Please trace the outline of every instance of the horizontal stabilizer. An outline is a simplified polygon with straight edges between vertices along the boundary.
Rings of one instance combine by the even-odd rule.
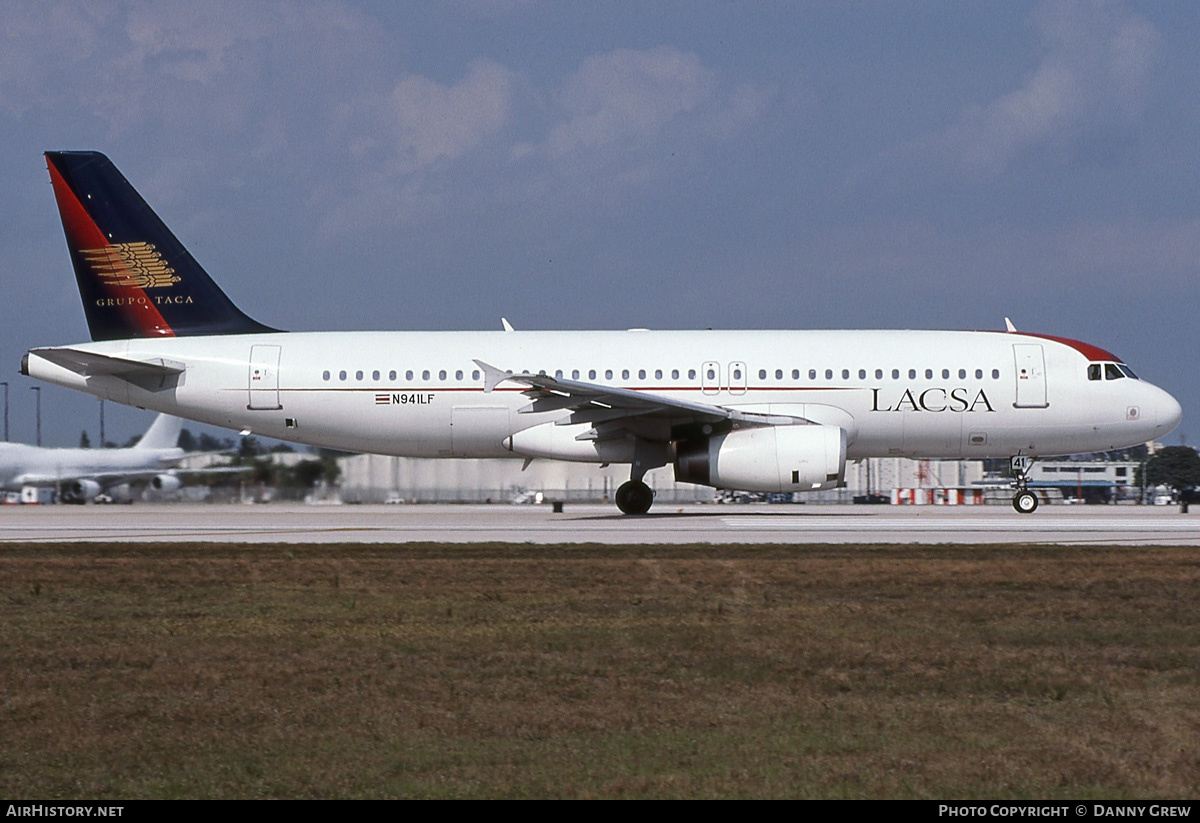
[[[109,376],[119,378],[150,391],[160,390],[173,384],[175,378],[185,371],[185,364],[160,358],[144,361],[105,355],[72,348],[40,348],[29,350],[32,354],[84,377],[97,376]]]

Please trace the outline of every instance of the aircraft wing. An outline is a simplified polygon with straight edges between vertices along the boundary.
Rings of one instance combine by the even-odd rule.
[[[171,380],[185,371],[185,364],[160,358],[144,361],[102,354],[64,347],[34,348],[29,352],[82,376],[112,376],[125,380],[149,391],[159,390],[167,386]]]
[[[718,424],[727,421],[744,426],[764,426],[808,424],[812,421],[797,417],[750,412],[726,407],[692,402],[659,394],[552,377],[548,375],[504,371],[479,360],[474,360],[484,370],[485,392],[490,392],[503,382],[510,381],[530,387],[523,393],[533,401],[518,413],[533,413],[566,409],[573,413],[564,423],[614,424],[639,418],[666,418],[674,426],[696,423]]]

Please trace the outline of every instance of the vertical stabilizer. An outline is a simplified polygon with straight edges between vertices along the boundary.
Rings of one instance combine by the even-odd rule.
[[[275,331],[247,317],[227,297],[105,155],[97,152],[46,152],[47,163],[92,339],[103,340],[148,337],[254,333]]]
[[[139,449],[171,449],[177,447],[182,424],[182,419],[165,414],[159,414],[145,433],[132,448]]]

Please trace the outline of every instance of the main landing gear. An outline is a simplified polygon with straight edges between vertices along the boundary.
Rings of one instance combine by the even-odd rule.
[[[648,512],[653,502],[654,494],[652,489],[640,480],[630,480],[618,487],[615,497],[616,503],[621,512],[625,514],[644,514]]]
[[[1016,476],[1015,484],[1017,491],[1012,500],[1012,505],[1017,512],[1023,514],[1030,514],[1037,510],[1039,502],[1037,495],[1027,488],[1028,478],[1028,473],[1034,462],[1034,458],[1029,456],[1016,456],[1011,459],[1011,467]]]
[[[668,446],[665,441],[649,441],[639,438],[634,443],[634,459],[631,467],[630,480],[618,487],[614,498],[621,513],[638,515],[647,513],[653,504],[654,491],[642,481],[647,471],[667,464]]]

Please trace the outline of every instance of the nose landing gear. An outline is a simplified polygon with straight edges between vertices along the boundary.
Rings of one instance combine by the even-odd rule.
[[[1016,456],[1011,459],[1011,467],[1016,476],[1015,485],[1017,490],[1012,500],[1012,504],[1016,512],[1023,514],[1030,514],[1037,510],[1039,502],[1037,495],[1027,488],[1028,478],[1028,473],[1035,461],[1034,457],[1026,456]]]

